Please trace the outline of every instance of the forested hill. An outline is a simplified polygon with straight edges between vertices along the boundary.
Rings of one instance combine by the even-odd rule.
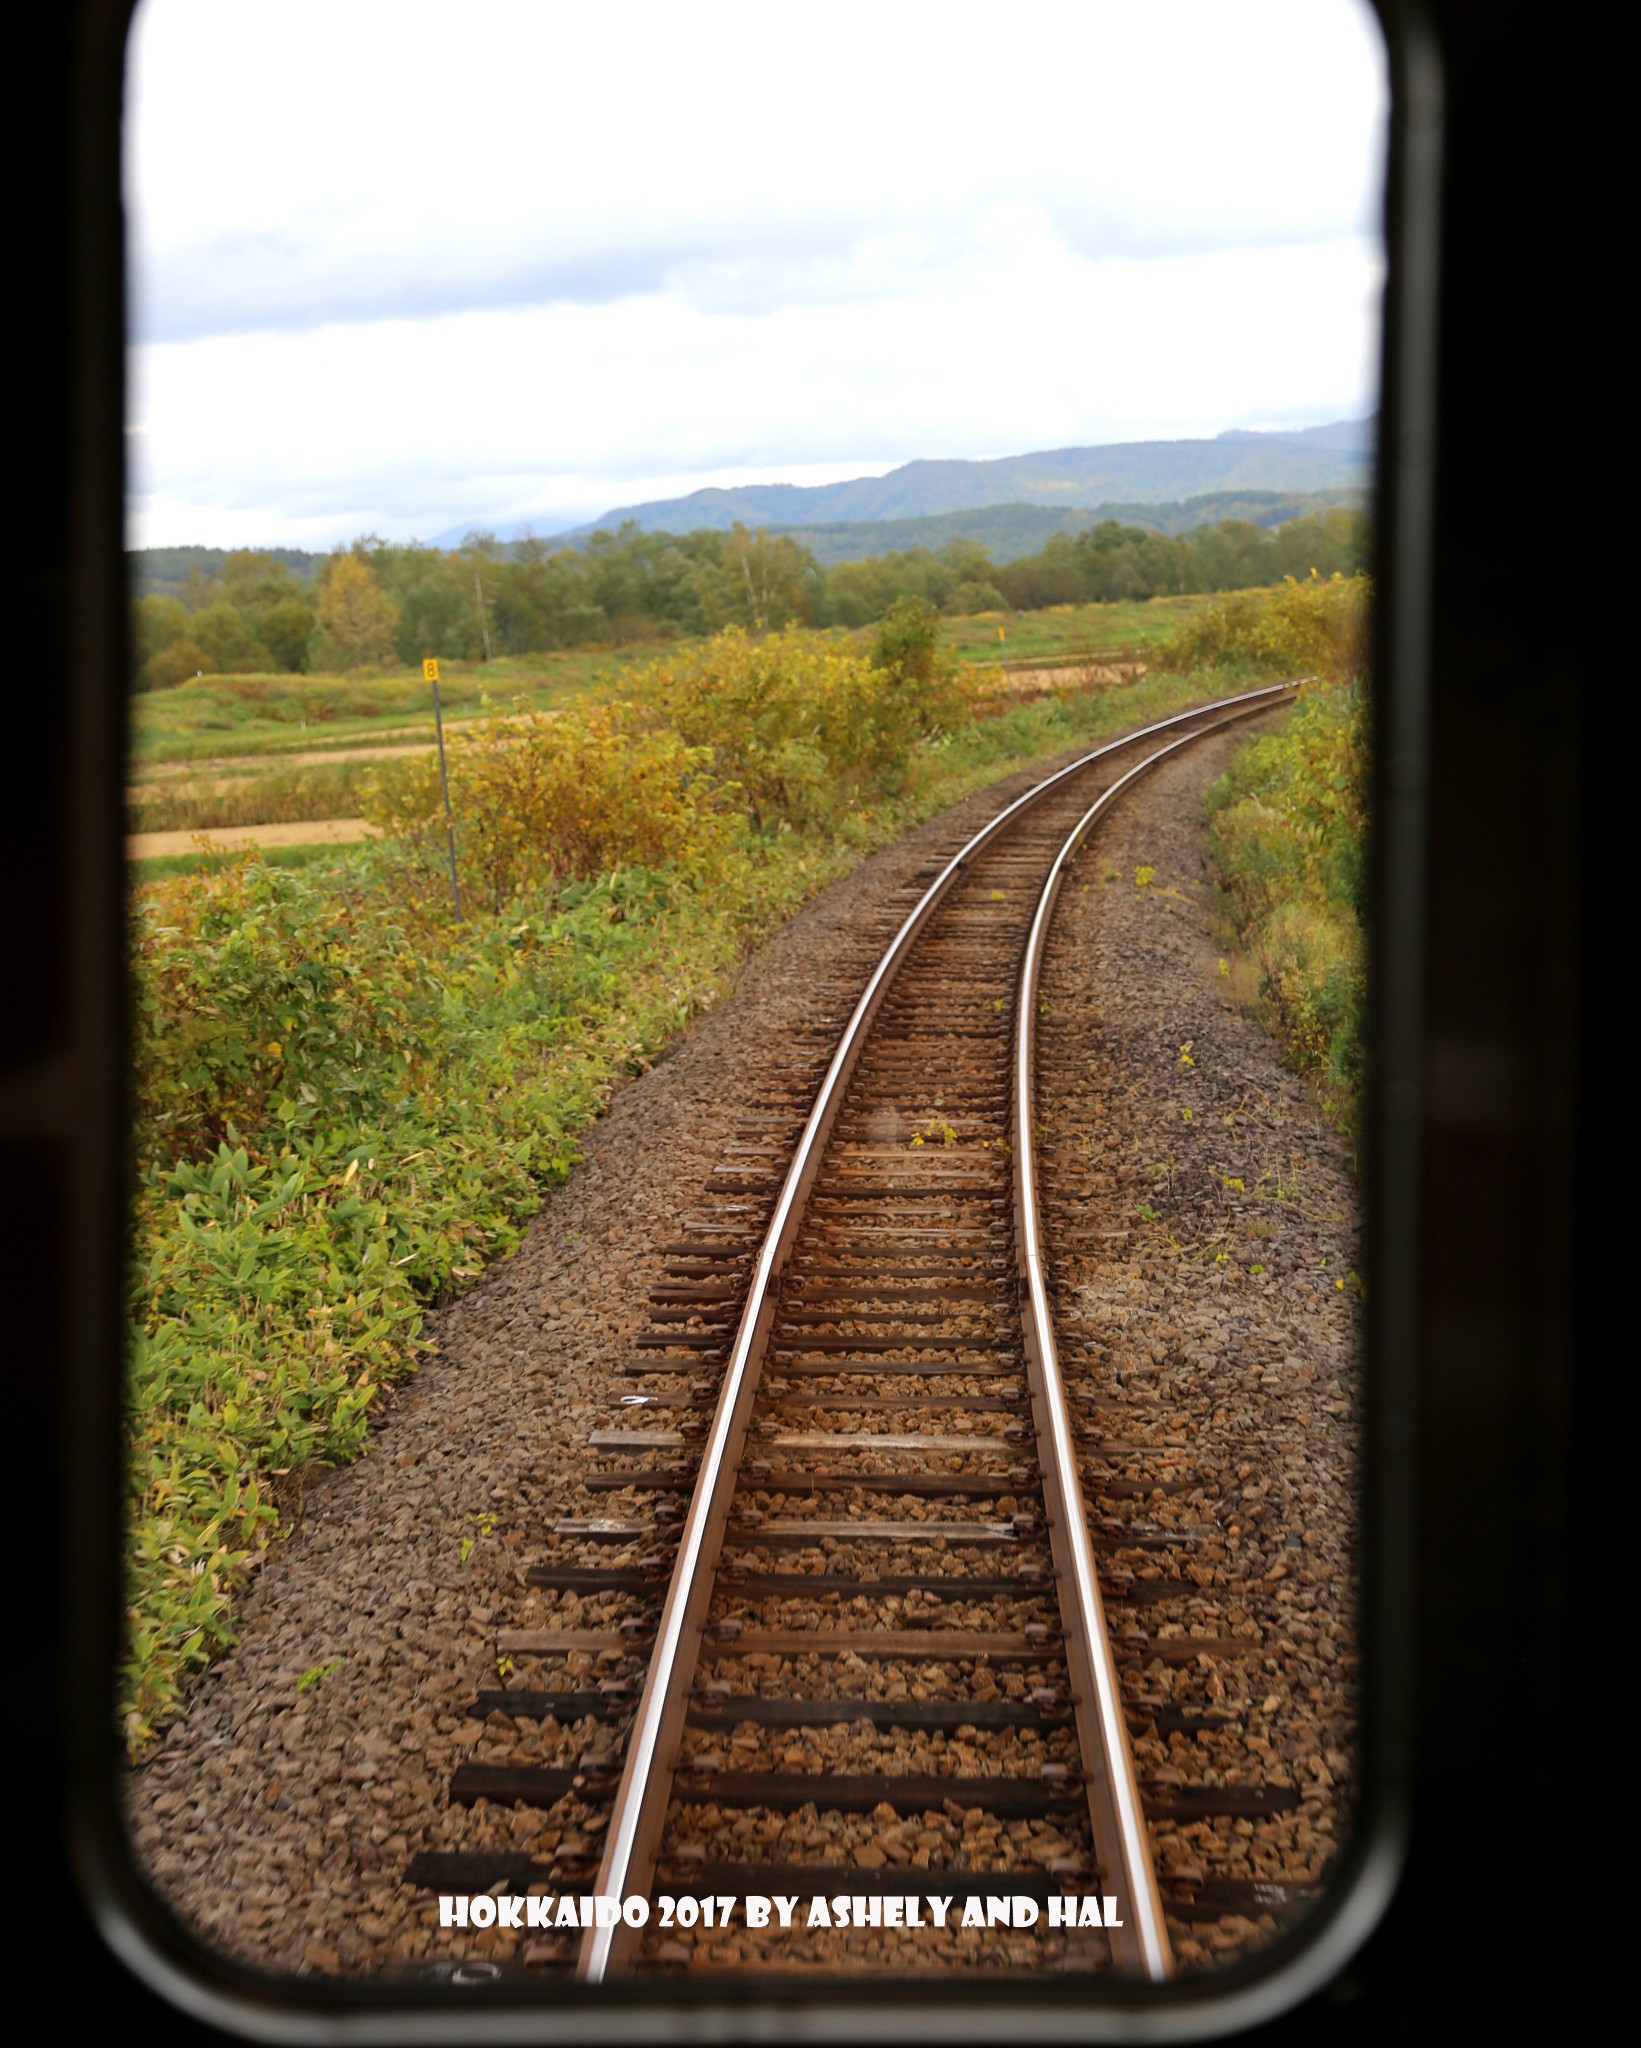
[[[1213,492],[1163,504],[1118,502],[1093,509],[1021,504],[992,506],[915,518],[797,525],[774,523],[766,531],[800,540],[824,568],[916,548],[938,550],[954,541],[971,541],[985,548],[994,562],[1004,563],[1038,552],[1054,535],[1079,533],[1109,519],[1173,536],[1231,519],[1268,529],[1336,508],[1355,509],[1366,505],[1367,493],[1364,487],[1346,486],[1316,492],[1261,490]]]
[[[732,625],[757,633],[791,623],[859,628],[881,619],[902,600],[915,599],[953,617],[1258,587],[1283,579],[1355,575],[1372,549],[1368,511],[1337,505],[1268,525],[1234,518],[1170,534],[1105,518],[1051,537],[1035,552],[997,561],[979,540],[961,538],[824,564],[799,535],[706,528],[681,536],[628,524],[595,534],[579,549],[548,538],[504,542],[477,532],[451,550],[366,537],[323,558],[288,564],[260,551],[163,551],[170,584],[154,576],[141,553],[133,557],[138,685],[159,689],[197,677],[315,670],[342,674],[417,662],[429,655],[469,660],[707,635]],[[178,580],[178,553],[194,554]]]
[[[1169,503],[1116,503],[1096,510],[1028,505],[997,505],[912,519],[770,526],[762,530],[774,537],[794,538],[822,569],[919,549],[937,552],[955,542],[974,542],[998,565],[1039,553],[1056,535],[1076,535],[1108,520],[1174,537],[1231,520],[1267,531],[1334,511],[1365,508],[1367,490],[1353,486],[1313,492],[1262,490],[1213,492]],[[194,608],[209,601],[208,590],[227,571],[231,556],[247,553],[194,544],[134,550],[129,557],[135,596],[176,596]],[[275,547],[258,553],[275,560],[305,587],[316,580],[329,553]],[[584,545],[591,535],[553,535],[547,545],[554,550]],[[522,542],[512,538],[499,543],[502,555],[517,552]],[[464,532],[455,542],[434,545],[456,546],[473,538]],[[496,547],[496,536],[485,535],[486,546]]]
[[[1211,439],[1138,442],[1045,451],[984,461],[917,460],[875,478],[863,477],[823,486],[775,484],[699,490],[684,497],[617,508],[565,539],[632,519],[644,530],[685,532],[745,525],[794,528],[826,524],[895,520],[1008,505],[1090,508],[1181,500],[1203,494],[1270,490],[1309,493],[1369,483],[1375,423],[1368,419],[1286,432],[1229,431]],[[461,535],[439,536],[440,544],[453,544]]]
[[[213,579],[221,576],[232,555],[247,552],[203,545],[174,545],[132,550],[128,556],[136,596],[161,595],[179,596],[209,586]],[[315,581],[329,551],[311,551],[286,547],[272,547],[255,551],[278,564],[302,584]]]

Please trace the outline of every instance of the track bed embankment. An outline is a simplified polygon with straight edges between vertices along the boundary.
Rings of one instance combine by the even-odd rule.
[[[1043,977],[1038,1069],[1046,1240],[1062,1368],[1090,1418],[1082,1477],[1103,1554],[1104,1591],[1135,1733],[1134,1743],[1176,1963],[1196,1969],[1258,1946],[1311,1898],[1346,1837],[1357,1723],[1355,1486],[1360,1345],[1356,1195],[1347,1150],[1319,1113],[1311,1085],[1285,1067],[1268,1032],[1231,996],[1209,913],[1216,889],[1202,826],[1201,795],[1238,741],[1217,736],[1156,771],[1149,789],[1114,811],[1061,895]],[[1244,1813],[1201,1813],[1202,1793],[1244,1788]]]
[[[439,1929],[434,1898],[403,1881],[420,1858],[561,1873],[564,1888],[586,1889],[598,1859],[600,1730],[645,1667],[643,1640],[619,1641],[627,1608],[572,1581],[595,1558],[562,1535],[579,1518],[622,1514],[600,1428],[652,1321],[668,1245],[690,1240],[712,1192],[760,1171],[746,1132],[748,1100],[804,1084],[931,869],[1031,776],[998,785],[865,864],[791,923],[669,1057],[620,1092],[588,1138],[586,1164],[547,1201],[525,1245],[433,1324],[440,1351],[386,1410],[369,1458],[313,1489],[301,1529],[262,1573],[239,1646],[206,1678],[191,1713],[129,1784],[138,1855],[176,1909],[216,1945],[261,1968],[372,1973],[467,1955],[522,1964],[530,1936]],[[1101,827],[1063,893],[1044,989],[1041,1115],[1047,1227],[1066,1370],[1090,1417],[1084,1480],[1118,1602],[1113,1611],[1177,1952],[1187,1966],[1259,1942],[1301,1905],[1339,1838],[1353,1706],[1348,1596],[1354,1297],[1332,1285],[1351,1268],[1350,1188],[1333,1140],[1259,1025],[1227,1004],[1208,928],[1199,799],[1228,742],[1212,740],[1159,770]],[[999,1841],[918,1841],[886,1804],[837,1828],[790,1821],[782,1857],[878,1871],[974,1851],[1048,1874],[1074,1840],[1038,1818],[1007,1825]],[[563,1733],[580,1787],[548,1805],[455,1793],[491,1773],[540,1770],[543,1746],[521,1719],[485,1703],[519,1684],[535,1629],[555,1637],[552,1684],[588,1707]],[[1019,1755],[1020,1732],[963,1737],[967,1771]],[[842,1764],[841,1738],[816,1728],[795,1745],[803,1769]],[[938,1415],[861,1413],[866,1424],[938,1434]],[[997,1707],[1029,1691],[1030,1642],[1019,1672],[998,1670]],[[883,1689],[881,1662],[848,1679],[840,1694]],[[731,1653],[751,1673],[758,1659],[786,1655],[744,1642]],[[1059,1768],[1062,1734],[1047,1728],[1042,1762]],[[900,1126],[850,1140],[906,1146]],[[709,1942],[690,1961],[736,1960]],[[953,1608],[945,1624],[1001,1618]],[[953,1379],[953,1400],[988,1393]]]

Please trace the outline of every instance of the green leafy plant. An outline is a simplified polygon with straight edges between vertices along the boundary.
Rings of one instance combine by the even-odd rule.
[[[1352,1121],[1362,1073],[1365,996],[1367,705],[1360,683],[1352,681],[1315,687],[1302,695],[1282,729],[1244,747],[1209,793],[1210,837],[1241,936],[1259,969],[1260,982],[1298,1067],[1318,1075],[1343,1121]]]

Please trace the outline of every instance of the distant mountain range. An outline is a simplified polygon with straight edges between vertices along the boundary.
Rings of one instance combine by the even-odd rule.
[[[954,538],[977,541],[998,565],[1039,551],[1054,534],[1077,532],[1106,519],[1176,535],[1231,518],[1269,528],[1337,507],[1362,507],[1368,500],[1365,485],[1347,485],[1311,492],[1267,490],[1213,492],[1161,503],[1115,501],[1095,508],[1062,508],[1028,504],[996,505],[911,518],[795,525],[776,522],[766,530],[798,539],[823,568],[921,547],[936,551]],[[207,579],[222,574],[230,551],[198,544],[132,550],[129,559],[136,595],[182,596],[193,572]],[[281,562],[301,582],[313,582],[326,558],[325,553],[279,547],[263,550]],[[459,546],[462,534],[443,535],[436,545]],[[572,537],[555,534],[553,540],[567,544]]]
[[[769,526],[770,533],[790,535],[813,553],[823,568],[924,546],[934,552],[956,538],[979,542],[997,564],[1038,552],[1054,534],[1078,532],[1107,519],[1173,534],[1235,518],[1260,527],[1275,527],[1295,518],[1340,506],[1361,507],[1368,501],[1365,486],[1342,486],[1320,491],[1221,491],[1163,503],[1114,502],[1094,508],[1056,508],[1040,505],[999,505],[906,519]]]
[[[1232,430],[1213,438],[1109,444],[980,461],[913,461],[877,478],[859,478],[820,487],[776,484],[700,490],[683,497],[615,508],[596,521],[543,536],[575,546],[595,531],[632,520],[643,530],[674,532],[728,528],[737,521],[800,538],[824,566],[962,538],[979,541],[999,563],[1040,549],[1051,536],[1108,518],[1174,533],[1235,517],[1266,527],[1337,504],[1364,504],[1371,481],[1377,421],[1371,418],[1283,432]],[[201,545],[133,550],[132,567],[138,594],[176,594],[193,568],[208,576],[220,572],[227,551]],[[275,547],[267,550],[305,581],[317,573],[322,553]],[[434,546],[457,547],[476,522],[437,534]],[[499,540],[512,541],[530,530],[528,521],[495,528]]]
[[[1231,430],[1213,438],[1123,443],[1045,451],[989,460],[917,460],[884,474],[817,486],[775,484],[703,489],[683,497],[616,507],[598,519],[552,536],[572,545],[596,530],[634,520],[642,529],[676,532],[727,528],[736,523],[789,530],[907,520],[1035,505],[1066,511],[1181,503],[1201,496],[1251,492],[1308,493],[1365,487],[1370,479],[1377,422],[1372,418],[1282,432]],[[469,526],[436,535],[439,546],[458,546]],[[527,521],[496,530],[501,539],[517,538],[527,530]],[[972,520],[946,534],[971,532]]]

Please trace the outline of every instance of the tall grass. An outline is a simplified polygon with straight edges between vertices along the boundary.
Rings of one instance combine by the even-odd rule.
[[[1355,1122],[1362,1076],[1365,998],[1367,698],[1362,682],[1353,679],[1309,685],[1280,732],[1257,739],[1240,752],[1207,796],[1212,847],[1227,884],[1241,938],[1258,965],[1263,992],[1273,1005],[1297,1066],[1318,1076],[1330,1108],[1347,1127]]]
[[[137,887],[185,875],[218,872],[244,858],[244,849],[208,844],[199,849],[181,854],[143,856],[128,863],[130,885]],[[270,867],[296,868],[335,862],[337,851],[335,844],[320,843],[259,849],[259,859]]]
[[[1011,614],[991,613],[943,621],[942,640],[957,653],[974,659],[1017,661],[1063,658],[1069,666],[1156,648],[1215,602],[1210,596],[1190,595],[1059,606]]]
[[[129,806],[130,829],[137,833],[228,830],[251,825],[360,816],[369,764],[344,760],[233,778],[196,789],[184,787],[141,792]]]

